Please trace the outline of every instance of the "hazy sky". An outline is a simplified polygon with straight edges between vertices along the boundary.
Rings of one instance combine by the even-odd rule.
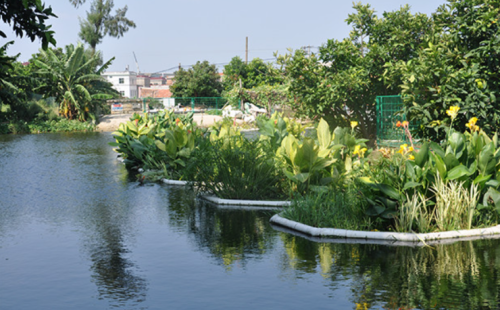
[[[191,65],[199,61],[207,60],[211,63],[222,64],[229,62],[233,56],[245,57],[245,36],[249,37],[249,60],[256,57],[263,59],[273,58],[273,52],[286,53],[287,48],[297,49],[303,46],[320,46],[329,39],[341,39],[349,35],[350,27],[344,22],[348,15],[353,12],[351,1],[337,0],[311,0],[307,1],[287,0],[255,0],[251,1],[229,0],[114,0],[115,9],[128,5],[127,16],[137,24],[137,28],[129,30],[121,39],[105,37],[102,44],[96,47],[103,52],[105,60],[117,57],[108,71],[123,71],[128,64],[131,71],[137,71],[133,54],[135,51],[141,72],[156,72],[178,66],[178,64]],[[68,0],[45,0],[46,5],[51,7],[58,18],[49,19],[59,47],[78,42],[79,18],[84,18],[92,0],[88,0],[85,4],[77,9],[71,5]],[[370,3],[379,15],[386,11],[393,11],[407,3],[411,6],[412,12],[433,13],[439,5],[447,2],[443,0],[363,0],[362,3]],[[4,30],[8,37],[0,40],[1,45],[12,39],[16,43],[7,50],[9,55],[21,54],[18,60],[27,61],[33,53],[37,52],[41,45],[39,41],[32,42],[25,38],[17,38],[8,26],[0,22],[0,29]]]

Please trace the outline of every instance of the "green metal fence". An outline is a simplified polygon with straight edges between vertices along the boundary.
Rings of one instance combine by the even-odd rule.
[[[172,108],[189,109],[193,111],[206,110],[217,110],[222,109],[227,102],[228,102],[228,98],[218,97],[175,97],[170,98],[164,98],[163,101],[165,108]],[[241,101],[239,104],[241,109]]]
[[[402,122],[406,120],[406,115],[402,113],[403,107],[403,101],[400,95],[395,95],[393,96],[376,96],[376,103],[377,125],[377,145],[382,146],[397,146],[404,142],[408,142],[408,139],[402,127],[397,127],[396,125],[398,121]],[[411,121],[409,125],[410,132],[414,133],[419,124],[415,121]]]

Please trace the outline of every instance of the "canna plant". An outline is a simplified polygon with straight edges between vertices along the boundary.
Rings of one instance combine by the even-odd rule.
[[[281,147],[277,150],[278,157],[282,158],[284,165],[284,172],[286,176],[294,185],[292,189],[302,193],[306,192],[311,185],[325,185],[332,182],[331,172],[327,169],[338,160],[333,158],[333,153],[343,147],[339,145],[333,145],[334,135],[330,131],[328,124],[322,118],[317,129],[317,142],[313,139],[306,136],[303,140],[299,140],[292,135],[288,135],[282,140]]]
[[[194,148],[196,138],[202,136],[203,132],[192,121],[192,113],[182,116],[176,117],[174,113],[165,111],[153,116],[134,114],[129,122],[120,124],[119,129],[113,134],[116,141],[108,144],[115,147],[117,152],[122,154],[124,161],[127,166],[142,166],[146,169],[163,170],[166,175],[171,178],[178,178],[182,177],[182,171]]]
[[[498,137],[496,133],[491,138],[476,125],[478,119],[472,118],[467,125],[468,130],[463,133],[450,129],[446,138],[441,145],[435,142],[424,142],[418,151],[411,150],[406,146],[401,148],[400,152],[387,159],[383,158],[367,171],[371,175],[357,179],[369,189],[365,193],[366,199],[371,206],[367,211],[368,215],[393,219],[401,206],[406,204],[407,198],[418,194],[423,196],[429,210],[434,210],[436,202],[436,191],[431,191],[439,178],[446,184],[450,182],[458,183],[465,188],[477,188],[477,196],[479,200],[477,206],[477,218],[486,218],[491,222],[497,222],[500,211],[500,148],[498,144]],[[449,109],[451,114],[459,110]]]

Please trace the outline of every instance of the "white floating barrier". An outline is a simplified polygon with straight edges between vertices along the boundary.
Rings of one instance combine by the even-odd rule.
[[[500,225],[492,227],[467,230],[461,230],[441,232],[431,233],[407,233],[389,232],[367,231],[361,231],[341,229],[331,228],[317,228],[297,222],[286,219],[276,214],[270,220],[270,222],[292,229],[314,237],[335,237],[361,239],[371,239],[391,241],[421,242],[444,239],[453,239],[476,236],[486,237],[500,234]]]

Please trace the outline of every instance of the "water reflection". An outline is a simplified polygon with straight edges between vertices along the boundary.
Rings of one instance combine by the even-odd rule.
[[[98,299],[107,301],[113,307],[132,306],[142,302],[147,294],[147,281],[137,273],[141,270],[131,261],[127,247],[130,241],[134,216],[131,202],[137,197],[128,194],[135,186],[125,168],[115,160],[116,156],[110,149],[108,142],[112,141],[111,136],[94,133],[52,134],[17,136],[0,136],[0,200],[0,236],[8,234],[14,235],[26,233],[38,222],[43,222],[49,227],[57,228],[69,225],[74,233],[80,234],[82,251],[89,257],[90,271],[82,281],[92,281],[96,286],[98,293]],[[39,240],[51,251],[57,251],[60,247],[57,236],[46,235]],[[54,262],[68,268],[64,261]],[[46,278],[50,279],[52,275],[47,273]],[[29,251],[25,256],[33,256]]]
[[[107,143],[112,137],[93,134],[72,136],[71,135],[0,136],[0,301],[10,309],[58,309],[83,308],[162,309],[167,304],[173,308],[260,308],[271,309],[340,308],[363,309],[374,308],[397,309],[498,309],[500,297],[500,240],[464,241],[430,247],[363,244],[329,243],[275,231],[268,222],[274,211],[250,211],[218,207],[195,199],[193,192],[188,189],[150,184],[139,186],[133,175],[117,162]],[[67,306],[50,307],[62,292],[68,296]]]
[[[387,309],[497,309],[500,289],[498,274],[500,270],[500,250],[498,240],[467,241],[430,247],[420,246],[411,247],[405,246],[392,246],[371,244],[323,243],[313,243],[303,238],[282,232],[280,236],[285,248],[285,253],[282,258],[284,269],[292,268],[296,272],[295,276],[299,278],[301,273],[317,273],[328,280],[325,285],[334,290],[341,284],[349,283],[352,294],[351,299],[357,309],[380,307]]]
[[[190,190],[180,187],[171,189],[169,199],[169,216],[172,226],[181,228],[187,226],[189,234],[193,236],[199,248],[210,253],[220,265],[229,271],[236,266],[244,269],[248,261],[262,259],[265,253],[274,247],[276,239],[272,237],[276,234],[269,225],[269,218],[275,213],[271,211],[251,210],[240,208],[225,208],[200,200],[194,200],[194,194]]]
[[[92,216],[87,218],[88,239],[84,241],[85,251],[89,254],[92,264],[90,268],[92,272],[91,276],[98,289],[100,299],[107,299],[112,306],[133,306],[143,302],[146,296],[147,288],[147,281],[142,277],[136,274],[139,269],[127,256],[129,253],[125,240],[125,235],[124,230],[128,230],[125,219],[120,217],[127,216],[130,210],[126,207],[121,210],[115,207],[111,209],[109,205],[98,204],[100,205],[93,206],[90,212]]]

